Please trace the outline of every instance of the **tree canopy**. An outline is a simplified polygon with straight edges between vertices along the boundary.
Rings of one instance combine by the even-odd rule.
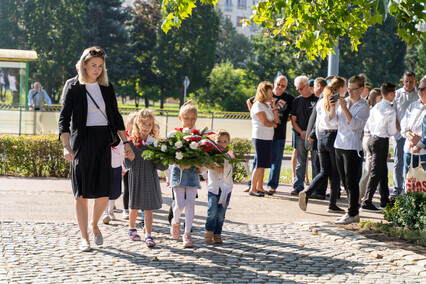
[[[381,23],[390,15],[394,17],[398,35],[409,45],[420,44],[426,39],[426,34],[422,29],[425,25],[426,16],[424,4],[417,0],[337,0],[333,1],[327,0],[261,0],[253,9],[250,19],[245,19],[243,25],[248,26],[254,24],[260,25],[265,28],[267,34],[272,37],[282,36],[284,45],[293,45],[301,51],[305,52],[311,59],[317,56],[325,58],[336,44],[338,38],[345,35],[349,36],[352,49],[356,51],[362,36],[370,26]],[[179,27],[184,19],[189,17],[196,6],[196,0],[182,0],[178,1],[168,0],[163,0],[163,10],[167,15],[163,21],[162,28],[166,33],[174,26]],[[201,3],[215,5],[218,0],[202,0]]]

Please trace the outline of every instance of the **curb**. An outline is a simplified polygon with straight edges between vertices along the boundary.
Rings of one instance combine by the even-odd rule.
[[[380,258],[392,265],[397,266],[414,274],[419,276],[426,277],[426,256],[421,255],[413,252],[397,248],[397,247],[373,240],[352,232],[346,230],[342,228],[326,223],[298,222],[294,222],[294,224],[299,226],[312,232],[313,235],[322,237],[334,242],[348,246],[368,254],[374,258]]]

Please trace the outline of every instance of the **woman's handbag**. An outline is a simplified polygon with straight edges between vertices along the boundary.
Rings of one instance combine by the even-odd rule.
[[[413,153],[411,156],[411,161],[405,182],[405,192],[421,192],[426,193],[426,173],[423,168],[421,164],[420,155],[419,158],[419,164],[418,166],[414,168],[413,165]]]
[[[93,102],[100,112],[101,112],[108,122],[108,126],[110,139],[110,143],[112,147],[113,147],[117,146],[120,142],[120,139],[117,132],[117,129],[114,127],[112,125],[108,119],[108,117],[102,112],[100,108],[96,102],[87,90],[86,91],[87,93]]]

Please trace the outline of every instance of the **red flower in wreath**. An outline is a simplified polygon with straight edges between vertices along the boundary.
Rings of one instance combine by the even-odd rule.
[[[182,132],[183,130],[183,128],[175,128],[176,131],[178,131]]]
[[[199,131],[197,129],[193,129],[189,132],[194,135],[199,135]]]
[[[205,152],[211,152],[211,148],[207,146],[203,148]]]

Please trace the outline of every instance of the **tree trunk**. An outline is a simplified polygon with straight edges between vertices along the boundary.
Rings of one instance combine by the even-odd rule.
[[[164,89],[160,89],[160,109],[163,109],[164,107]]]
[[[149,108],[149,100],[146,96],[144,99],[145,103],[145,108]]]

